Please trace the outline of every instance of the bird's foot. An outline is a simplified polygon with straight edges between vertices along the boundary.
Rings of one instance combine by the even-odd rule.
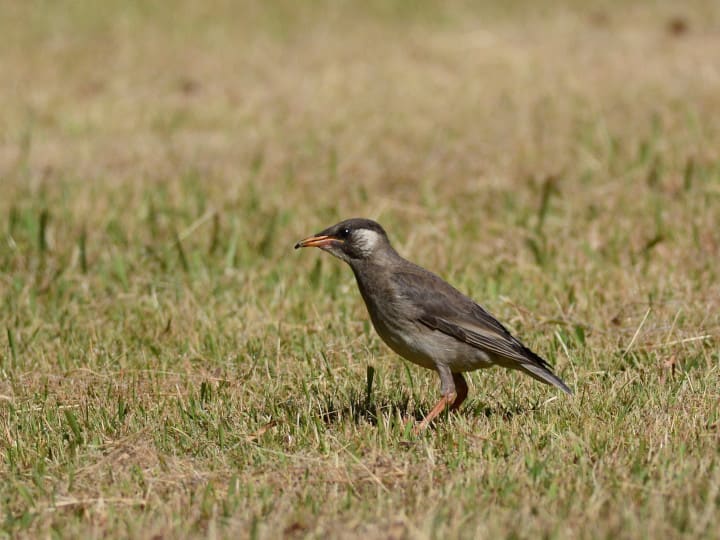
[[[414,433],[416,435],[425,430],[434,419],[445,410],[446,407],[451,407],[456,400],[457,396],[456,392],[452,392],[443,396],[423,420],[423,421],[414,428]]]

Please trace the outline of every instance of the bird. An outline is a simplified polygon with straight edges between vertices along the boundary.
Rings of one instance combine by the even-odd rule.
[[[386,344],[397,354],[415,364],[436,371],[440,377],[441,398],[417,427],[416,432],[423,431],[444,409],[457,410],[466,398],[469,390],[463,373],[496,365],[523,372],[541,382],[558,388],[571,396],[573,392],[553,371],[548,362],[527,347],[483,307],[435,274],[405,259],[393,248],[383,227],[372,219],[354,218],[342,221],[296,243],[295,248],[317,247],[346,262],[351,268],[375,330]]]

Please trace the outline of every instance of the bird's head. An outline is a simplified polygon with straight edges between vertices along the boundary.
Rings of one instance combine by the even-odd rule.
[[[340,222],[324,230],[297,243],[295,249],[303,247],[318,247],[351,264],[358,261],[367,260],[392,250],[384,230],[377,222],[367,219],[355,218]]]

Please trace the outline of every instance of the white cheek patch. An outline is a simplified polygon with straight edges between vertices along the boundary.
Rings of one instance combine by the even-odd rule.
[[[379,235],[374,231],[367,229],[361,229],[353,232],[353,238],[354,242],[363,253],[368,255],[373,252],[380,239]]]

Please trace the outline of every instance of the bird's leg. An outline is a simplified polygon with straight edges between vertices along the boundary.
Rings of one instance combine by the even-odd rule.
[[[445,366],[438,366],[438,370],[441,380],[442,397],[429,413],[417,427],[414,431],[417,433],[427,428],[430,423],[440,414],[444,411],[446,407],[452,407],[458,397],[456,386],[456,376]],[[458,374],[461,383],[460,390],[463,392],[461,401],[464,400],[467,394],[467,386],[462,375]]]
[[[452,375],[454,384],[455,384],[457,396],[456,398],[450,407],[450,410],[457,410],[465,400],[468,394],[468,387],[462,373],[453,373]]]
[[[418,426],[415,430],[416,434],[426,429],[431,422],[440,414],[445,410],[445,408],[452,405],[456,398],[456,392],[451,393],[443,396]]]

